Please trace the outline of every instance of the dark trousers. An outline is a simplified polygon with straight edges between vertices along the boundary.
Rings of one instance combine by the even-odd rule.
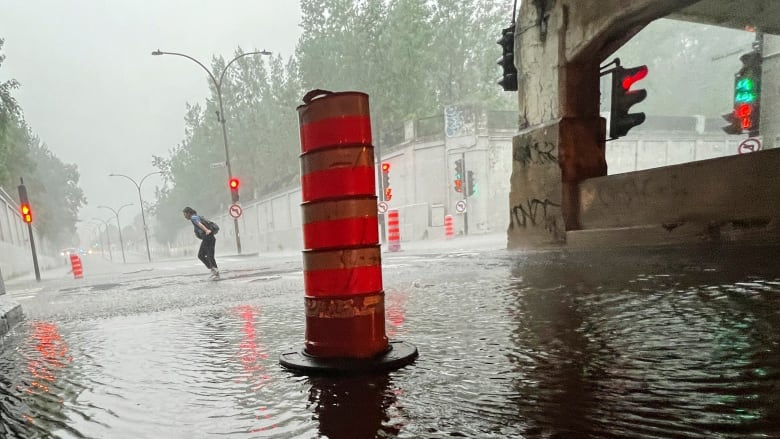
[[[198,259],[202,261],[207,268],[217,268],[217,264],[214,257],[215,249],[216,239],[213,234],[209,234],[204,237],[199,248],[198,255]]]

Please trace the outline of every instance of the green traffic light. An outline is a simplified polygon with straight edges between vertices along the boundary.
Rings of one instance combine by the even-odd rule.
[[[755,84],[752,78],[742,78],[737,81],[735,89],[735,103],[751,103],[756,101]]]
[[[741,78],[737,83],[737,90],[739,90],[750,91],[754,89],[754,81],[750,78]]]

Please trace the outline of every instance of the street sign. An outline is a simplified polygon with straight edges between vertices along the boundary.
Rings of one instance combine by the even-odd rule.
[[[240,217],[242,214],[242,207],[237,204],[232,204],[229,208],[229,212],[230,216],[236,219]]]
[[[761,150],[761,141],[757,138],[749,138],[740,143],[738,150],[738,154],[742,154],[754,152]]]
[[[460,200],[456,203],[455,208],[456,212],[459,213],[463,213],[466,211],[467,205],[465,200]]]
[[[388,208],[388,204],[387,203],[383,201],[379,201],[377,205],[377,210],[379,214],[383,214],[387,212]]]

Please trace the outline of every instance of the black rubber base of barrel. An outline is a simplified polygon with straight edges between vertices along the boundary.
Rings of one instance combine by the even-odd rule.
[[[306,374],[354,374],[391,371],[398,369],[412,363],[418,356],[417,347],[402,341],[389,341],[389,350],[372,358],[363,359],[345,358],[324,358],[311,356],[302,350],[280,354],[280,363],[283,367]]]

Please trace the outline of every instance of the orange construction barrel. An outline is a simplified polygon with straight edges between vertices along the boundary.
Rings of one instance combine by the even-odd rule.
[[[302,197],[304,296],[306,323],[304,350],[282,354],[280,362],[283,366],[301,371],[340,372],[398,368],[410,363],[418,355],[415,347],[402,342],[389,342],[385,332],[385,311],[378,227],[374,161],[368,95],[360,92],[331,92],[315,90],[304,96],[304,105],[298,106],[301,144],[301,179]]]

